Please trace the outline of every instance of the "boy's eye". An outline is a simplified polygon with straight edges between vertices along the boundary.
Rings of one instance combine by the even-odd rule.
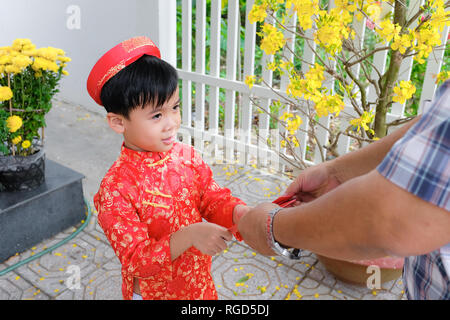
[[[154,119],[158,119],[163,115],[160,113],[156,114],[151,118]]]
[[[175,106],[174,105],[173,110],[176,110],[180,108],[180,105],[179,104]]]

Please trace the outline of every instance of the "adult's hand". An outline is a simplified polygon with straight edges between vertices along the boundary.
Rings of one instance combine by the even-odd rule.
[[[240,220],[238,224],[238,230],[246,243],[255,250],[260,253],[264,255],[277,255],[269,246],[268,241],[267,220],[269,212],[275,208],[279,207],[278,205],[271,203],[262,203],[253,208],[243,216]]]
[[[289,185],[284,194],[285,195],[293,196],[296,195],[298,202],[295,203],[296,206],[302,202],[308,202],[317,198],[335,188],[341,184],[337,176],[332,167],[327,163],[321,163],[321,164],[308,168],[301,172],[293,182]]]

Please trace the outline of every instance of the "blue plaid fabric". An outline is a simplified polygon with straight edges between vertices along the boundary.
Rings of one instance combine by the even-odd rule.
[[[423,114],[421,119],[394,145],[377,169],[379,173],[398,186],[419,197],[450,212],[450,80],[447,80],[437,91],[430,108]],[[403,274],[408,299],[450,299],[450,243],[432,252],[419,256],[405,258]]]

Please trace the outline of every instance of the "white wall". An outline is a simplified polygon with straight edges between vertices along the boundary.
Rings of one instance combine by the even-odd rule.
[[[86,80],[92,67],[101,55],[114,46],[124,40],[135,36],[144,35],[148,36],[159,46],[163,59],[173,64],[176,60],[176,7],[175,0],[0,0],[0,46],[10,45],[15,38],[30,38],[37,47],[53,46],[63,49],[72,60],[66,68],[70,75],[61,80],[60,91],[57,98],[85,106],[91,110],[103,112],[103,108],[99,106],[91,99],[86,90]]]

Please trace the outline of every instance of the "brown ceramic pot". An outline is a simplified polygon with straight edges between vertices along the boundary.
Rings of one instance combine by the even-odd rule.
[[[348,283],[361,285],[366,287],[368,278],[373,274],[367,271],[368,265],[350,262],[317,255],[320,262],[325,266],[327,270],[331,273],[338,279]],[[387,282],[398,278],[402,276],[402,268],[388,268],[380,267],[381,283]]]

